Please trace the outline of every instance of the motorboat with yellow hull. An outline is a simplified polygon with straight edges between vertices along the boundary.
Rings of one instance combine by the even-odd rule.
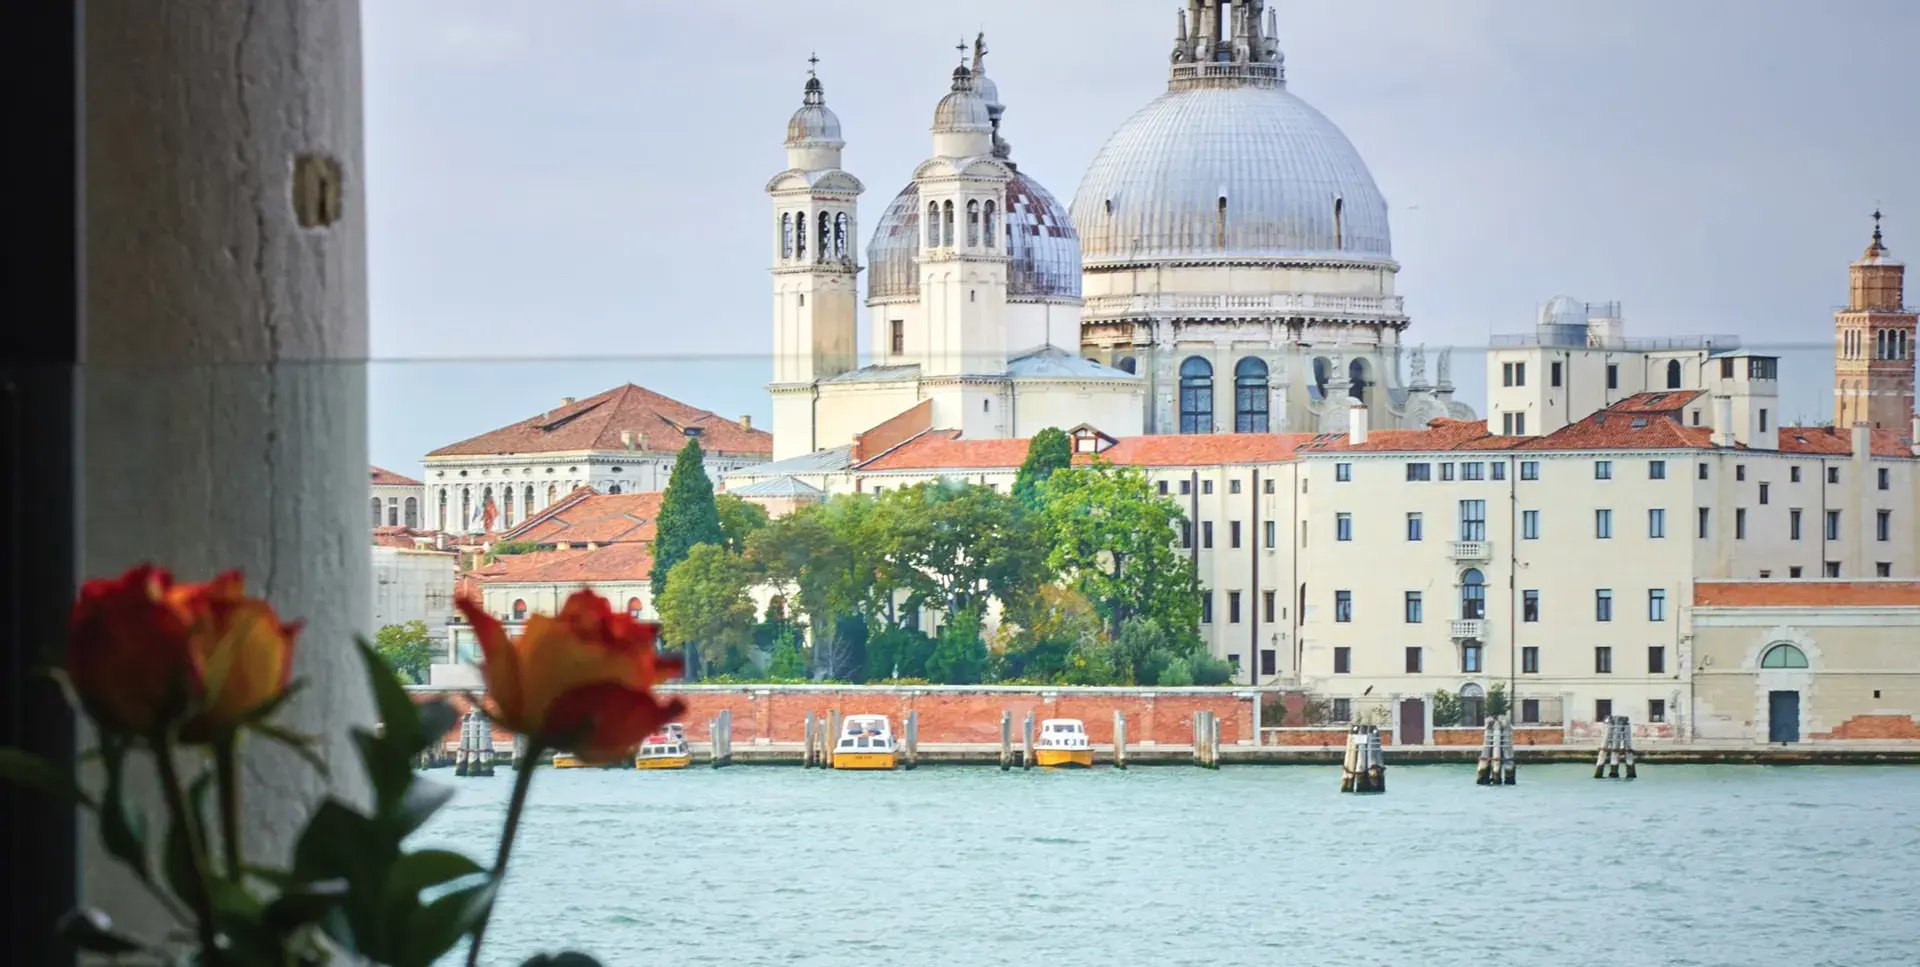
[[[645,770],[672,769],[684,769],[692,764],[691,752],[684,736],[684,728],[676,724],[647,737],[636,752],[633,763],[635,768]]]
[[[854,715],[846,718],[832,752],[830,764],[832,768],[842,770],[890,770],[896,767],[898,752],[888,718],[882,715]]]
[[[1034,751],[1036,763],[1043,767],[1085,768],[1093,765],[1093,754],[1084,723],[1076,719],[1048,719],[1041,722],[1039,732],[1035,739]]]

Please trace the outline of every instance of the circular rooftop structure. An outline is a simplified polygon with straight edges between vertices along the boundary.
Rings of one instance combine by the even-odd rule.
[[[1005,251],[1009,257],[1007,298],[1011,301],[1079,300],[1081,292],[1081,247],[1074,223],[1065,206],[1035,181],[1016,170],[1007,185],[1003,213]],[[920,220],[923,206],[917,184],[910,184],[893,199],[878,221],[868,249],[869,299],[876,300],[918,297],[919,291],[918,256],[923,235]]]

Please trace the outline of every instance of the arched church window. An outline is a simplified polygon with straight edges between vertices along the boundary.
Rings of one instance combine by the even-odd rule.
[[[1121,358],[1116,365],[1120,370],[1130,374],[1137,374],[1137,360],[1133,357],[1127,356]]]
[[[783,258],[792,258],[794,254],[794,233],[793,212],[782,213],[781,220],[782,246],[781,253]]]
[[[805,259],[807,252],[808,216],[804,211],[796,215],[795,250],[795,258]]]
[[[1213,428],[1213,385],[1211,364],[1202,357],[1194,356],[1185,360],[1180,367],[1179,386],[1179,408],[1180,432],[1184,434],[1211,433]]]
[[[381,526],[381,501],[377,496],[371,499],[371,526],[376,527]]]
[[[456,525],[462,529],[466,528],[472,520],[472,495],[470,490],[463,488],[461,492],[460,503],[460,515]]]
[[[410,529],[418,529],[420,525],[418,501],[416,497],[407,497],[404,502],[404,525]]]
[[[447,529],[448,492],[443,488],[438,491],[437,506],[437,527],[443,530]]]
[[[1876,342],[1875,359],[1886,359],[1886,330],[1876,330]]]
[[[1682,370],[1680,360],[1669,360],[1667,368],[1667,389],[1679,389],[1682,385]]]
[[[609,486],[608,493],[611,495],[617,495],[622,493],[622,488],[620,484],[616,483]]]
[[[527,605],[524,599],[515,599],[511,608],[512,618],[515,620],[523,620],[527,617],[528,609]]]
[[[1468,620],[1485,619],[1486,582],[1481,570],[1469,568],[1462,576],[1460,592],[1460,618]]]
[[[643,610],[642,602],[640,598],[636,596],[629,598],[626,607],[627,614],[631,617],[635,618],[639,618]]]
[[[1315,399],[1324,399],[1326,394],[1326,385],[1331,375],[1331,362],[1325,357],[1316,357],[1312,363],[1313,382],[1312,393]]]
[[[981,213],[979,200],[975,199],[967,201],[966,212],[967,217],[966,244],[970,247],[978,247],[980,243],[980,223]]]
[[[942,246],[951,247],[955,244],[955,213],[953,201],[945,201],[942,206]]]
[[[926,247],[931,248],[938,247],[940,243],[940,236],[939,223],[940,211],[938,202],[929,202],[926,218]]]
[[[1807,656],[1802,650],[1793,644],[1782,642],[1772,646],[1763,655],[1760,664],[1760,668],[1777,669],[1804,669],[1809,667]]]
[[[502,518],[504,527],[510,528],[514,525],[515,513],[514,490],[510,485],[503,490]]]
[[[557,499],[558,494],[557,485],[551,484],[547,487],[546,500],[546,506],[551,506]]]
[[[1485,694],[1481,686],[1470,682],[1460,687],[1459,694],[1462,717],[1460,724],[1464,726],[1479,727],[1485,725]]]
[[[534,514],[535,491],[532,485],[526,485],[523,497],[523,506],[525,515],[530,517]]]
[[[985,244],[988,248],[996,248],[999,231],[995,201],[989,200],[984,203],[984,227],[983,231]]]
[[[832,249],[832,224],[830,213],[820,212],[817,216],[818,245],[816,251],[816,260],[825,261],[830,257]]]
[[[847,238],[849,231],[849,218],[846,212],[840,212],[835,215],[834,230],[834,257],[845,257],[847,253]]]
[[[1235,433],[1264,433],[1269,429],[1268,365],[1258,357],[1244,357],[1235,366]]]
[[[1362,359],[1354,359],[1349,365],[1349,394],[1352,399],[1364,400],[1366,389],[1371,385],[1366,361]]]

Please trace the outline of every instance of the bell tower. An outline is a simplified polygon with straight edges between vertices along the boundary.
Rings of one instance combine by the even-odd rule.
[[[1875,210],[1872,240],[1860,259],[1851,264],[1848,304],[1836,313],[1835,427],[1845,428],[1861,422],[1873,427],[1908,428],[1915,412],[1915,309],[1903,305],[1904,264],[1892,258],[1883,242],[1880,211]]]
[[[774,459],[812,453],[816,448],[813,399],[818,381],[856,368],[857,238],[856,200],[865,188],[840,166],[844,144],[839,120],[826,105],[823,86],[811,68],[803,92],[803,103],[788,122],[785,144],[789,167],[771,180],[766,189],[772,200],[773,376],[769,386],[773,407]]]

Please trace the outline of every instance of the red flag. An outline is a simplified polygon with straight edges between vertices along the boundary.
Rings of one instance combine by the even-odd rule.
[[[499,512],[493,500],[490,495],[486,500],[483,509],[483,527],[486,532],[492,532]]]

